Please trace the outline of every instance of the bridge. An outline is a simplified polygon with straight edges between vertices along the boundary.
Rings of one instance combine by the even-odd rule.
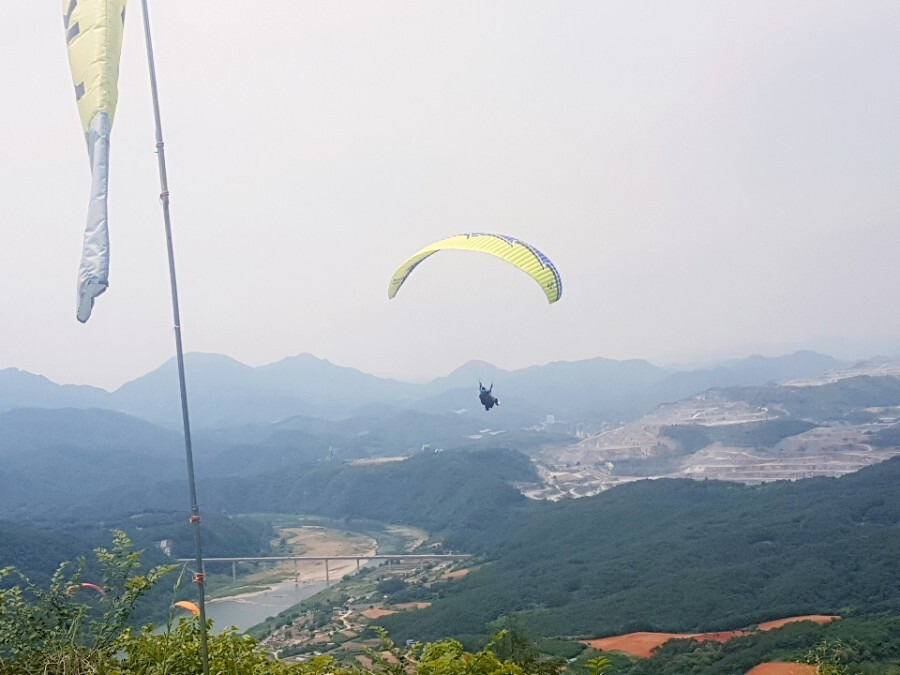
[[[356,561],[357,572],[359,571],[361,561],[383,560],[387,561],[389,565],[394,562],[410,562],[459,560],[471,558],[472,554],[375,554],[371,555],[336,555],[314,556],[275,556],[253,557],[221,557],[203,558],[204,566],[213,563],[232,563],[232,577],[236,580],[237,564],[243,562],[270,562],[274,563],[283,562],[293,562],[295,582],[298,578],[297,563],[306,561],[311,562],[324,562],[325,570],[326,585],[330,585],[329,566],[329,561]],[[195,558],[178,558],[177,562],[188,563],[196,562]]]

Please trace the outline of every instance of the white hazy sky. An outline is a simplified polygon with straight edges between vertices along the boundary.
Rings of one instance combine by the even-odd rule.
[[[239,3],[234,0],[150,0],[167,152],[185,349],[224,353],[254,366],[304,352],[380,375],[419,379],[442,374],[474,357],[508,368],[595,356],[693,361],[802,347],[837,350],[900,344],[900,260],[900,4],[894,0],[691,2],[478,0]],[[157,366],[173,354],[172,323],[140,2],[129,2],[110,166],[111,285],[86,326],[75,320],[75,283],[89,191],[89,168],[65,53],[60,2],[7,2],[0,60],[4,138],[0,163],[0,367],[15,366],[62,381],[114,387]],[[391,273],[407,256],[431,240],[470,230],[517,235],[546,252],[562,271],[564,298],[550,307],[534,282],[498,260],[478,254],[444,252],[419,267],[394,301],[385,297]]]

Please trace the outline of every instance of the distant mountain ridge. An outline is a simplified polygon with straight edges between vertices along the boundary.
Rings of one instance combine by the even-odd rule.
[[[41,375],[34,374],[17,368],[0,369],[0,411],[28,407],[58,408],[67,407],[106,407],[110,400],[110,392],[102,389],[85,385],[60,385]]]
[[[193,437],[197,475],[210,479],[282,473],[303,465],[342,464],[369,457],[411,457],[443,450],[517,450],[531,456],[541,482],[518,486],[527,496],[538,499],[581,497],[644,477],[679,476],[755,483],[820,475],[841,475],[900,453],[900,377],[855,375],[837,380],[826,377],[817,385],[784,384],[711,389],[658,407],[631,422],[594,434],[584,434],[584,427],[552,421],[526,427],[500,425],[514,420],[517,411],[504,417],[479,411],[431,413],[384,405],[379,413],[334,420],[298,415],[276,422],[261,422],[218,429],[196,429]],[[58,511],[61,496],[65,504],[83,504],[105,490],[128,486],[153,493],[159,481],[183,481],[184,466],[182,433],[120,412],[95,408],[22,408],[0,413],[0,518],[31,512],[40,507]],[[515,398],[507,403],[515,411]]]
[[[0,496],[0,513],[29,514],[39,505],[48,501],[69,503],[111,487],[132,487],[166,478],[175,479],[183,476],[183,447],[178,433],[114,411],[99,409],[48,409],[22,408],[0,413],[0,482],[4,486]]]
[[[195,428],[225,428],[257,423],[273,423],[299,415],[334,420],[363,415],[386,416],[404,409],[433,414],[480,415],[486,424],[508,427],[539,423],[548,414],[567,421],[612,422],[633,419],[664,402],[675,400],[715,387],[760,385],[775,379],[816,377],[846,364],[832,357],[807,351],[774,358],[754,356],[706,370],[672,371],[641,360],[617,360],[598,358],[572,362],[557,362],[510,371],[476,360],[463,365],[446,376],[418,384],[377,377],[349,367],[338,366],[309,354],[302,354],[260,367],[250,367],[224,355],[195,353],[186,355],[186,372],[192,422]],[[58,385],[41,376],[16,369],[0,370],[0,411],[22,408],[103,408],[119,411],[172,429],[180,426],[180,404],[174,358],[155,370],[125,384],[113,392],[81,385]],[[485,417],[477,404],[477,382],[492,383],[502,404]]]
[[[713,388],[660,406],[630,422],[592,434],[581,434],[579,440],[569,445],[545,445],[534,457],[545,480],[540,487],[525,489],[529,497],[547,499],[589,495],[637,478],[684,477],[752,483],[822,476],[840,476],[900,454],[900,376],[875,364],[872,369],[859,364],[853,368],[798,384],[793,382]]]

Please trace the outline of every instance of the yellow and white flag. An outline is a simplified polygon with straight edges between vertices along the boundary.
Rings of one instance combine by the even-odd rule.
[[[90,316],[95,298],[108,288],[109,248],[107,195],[109,160],[109,139],[118,96],[117,84],[124,24],[125,0],[63,0],[62,5],[68,53],[78,109],[86,139],[92,174],[91,195],[84,238],[82,258],[78,276],[77,319],[85,323]]]

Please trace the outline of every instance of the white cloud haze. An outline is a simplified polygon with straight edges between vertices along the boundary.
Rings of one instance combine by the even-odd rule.
[[[254,366],[304,351],[375,374],[419,378],[441,374],[474,357],[508,368],[589,357],[697,359],[768,349],[890,344],[900,329],[894,298],[900,285],[900,39],[900,4],[892,0],[856,2],[541,2],[529,1],[265,3],[151,1],[186,350],[222,352]],[[114,387],[155,367],[173,354],[172,324],[140,3],[132,0],[127,18],[110,171],[111,282],[86,326],[75,321],[75,281],[89,190],[89,169],[67,65],[59,2],[10,2],[2,56],[4,142],[0,172],[0,317],[0,367],[20,367],[62,381]],[[447,252],[428,259],[390,303],[385,295],[392,272],[408,255],[434,239],[469,230],[517,235],[542,249],[562,270],[564,298],[550,307],[535,283],[503,263],[482,255]]]

